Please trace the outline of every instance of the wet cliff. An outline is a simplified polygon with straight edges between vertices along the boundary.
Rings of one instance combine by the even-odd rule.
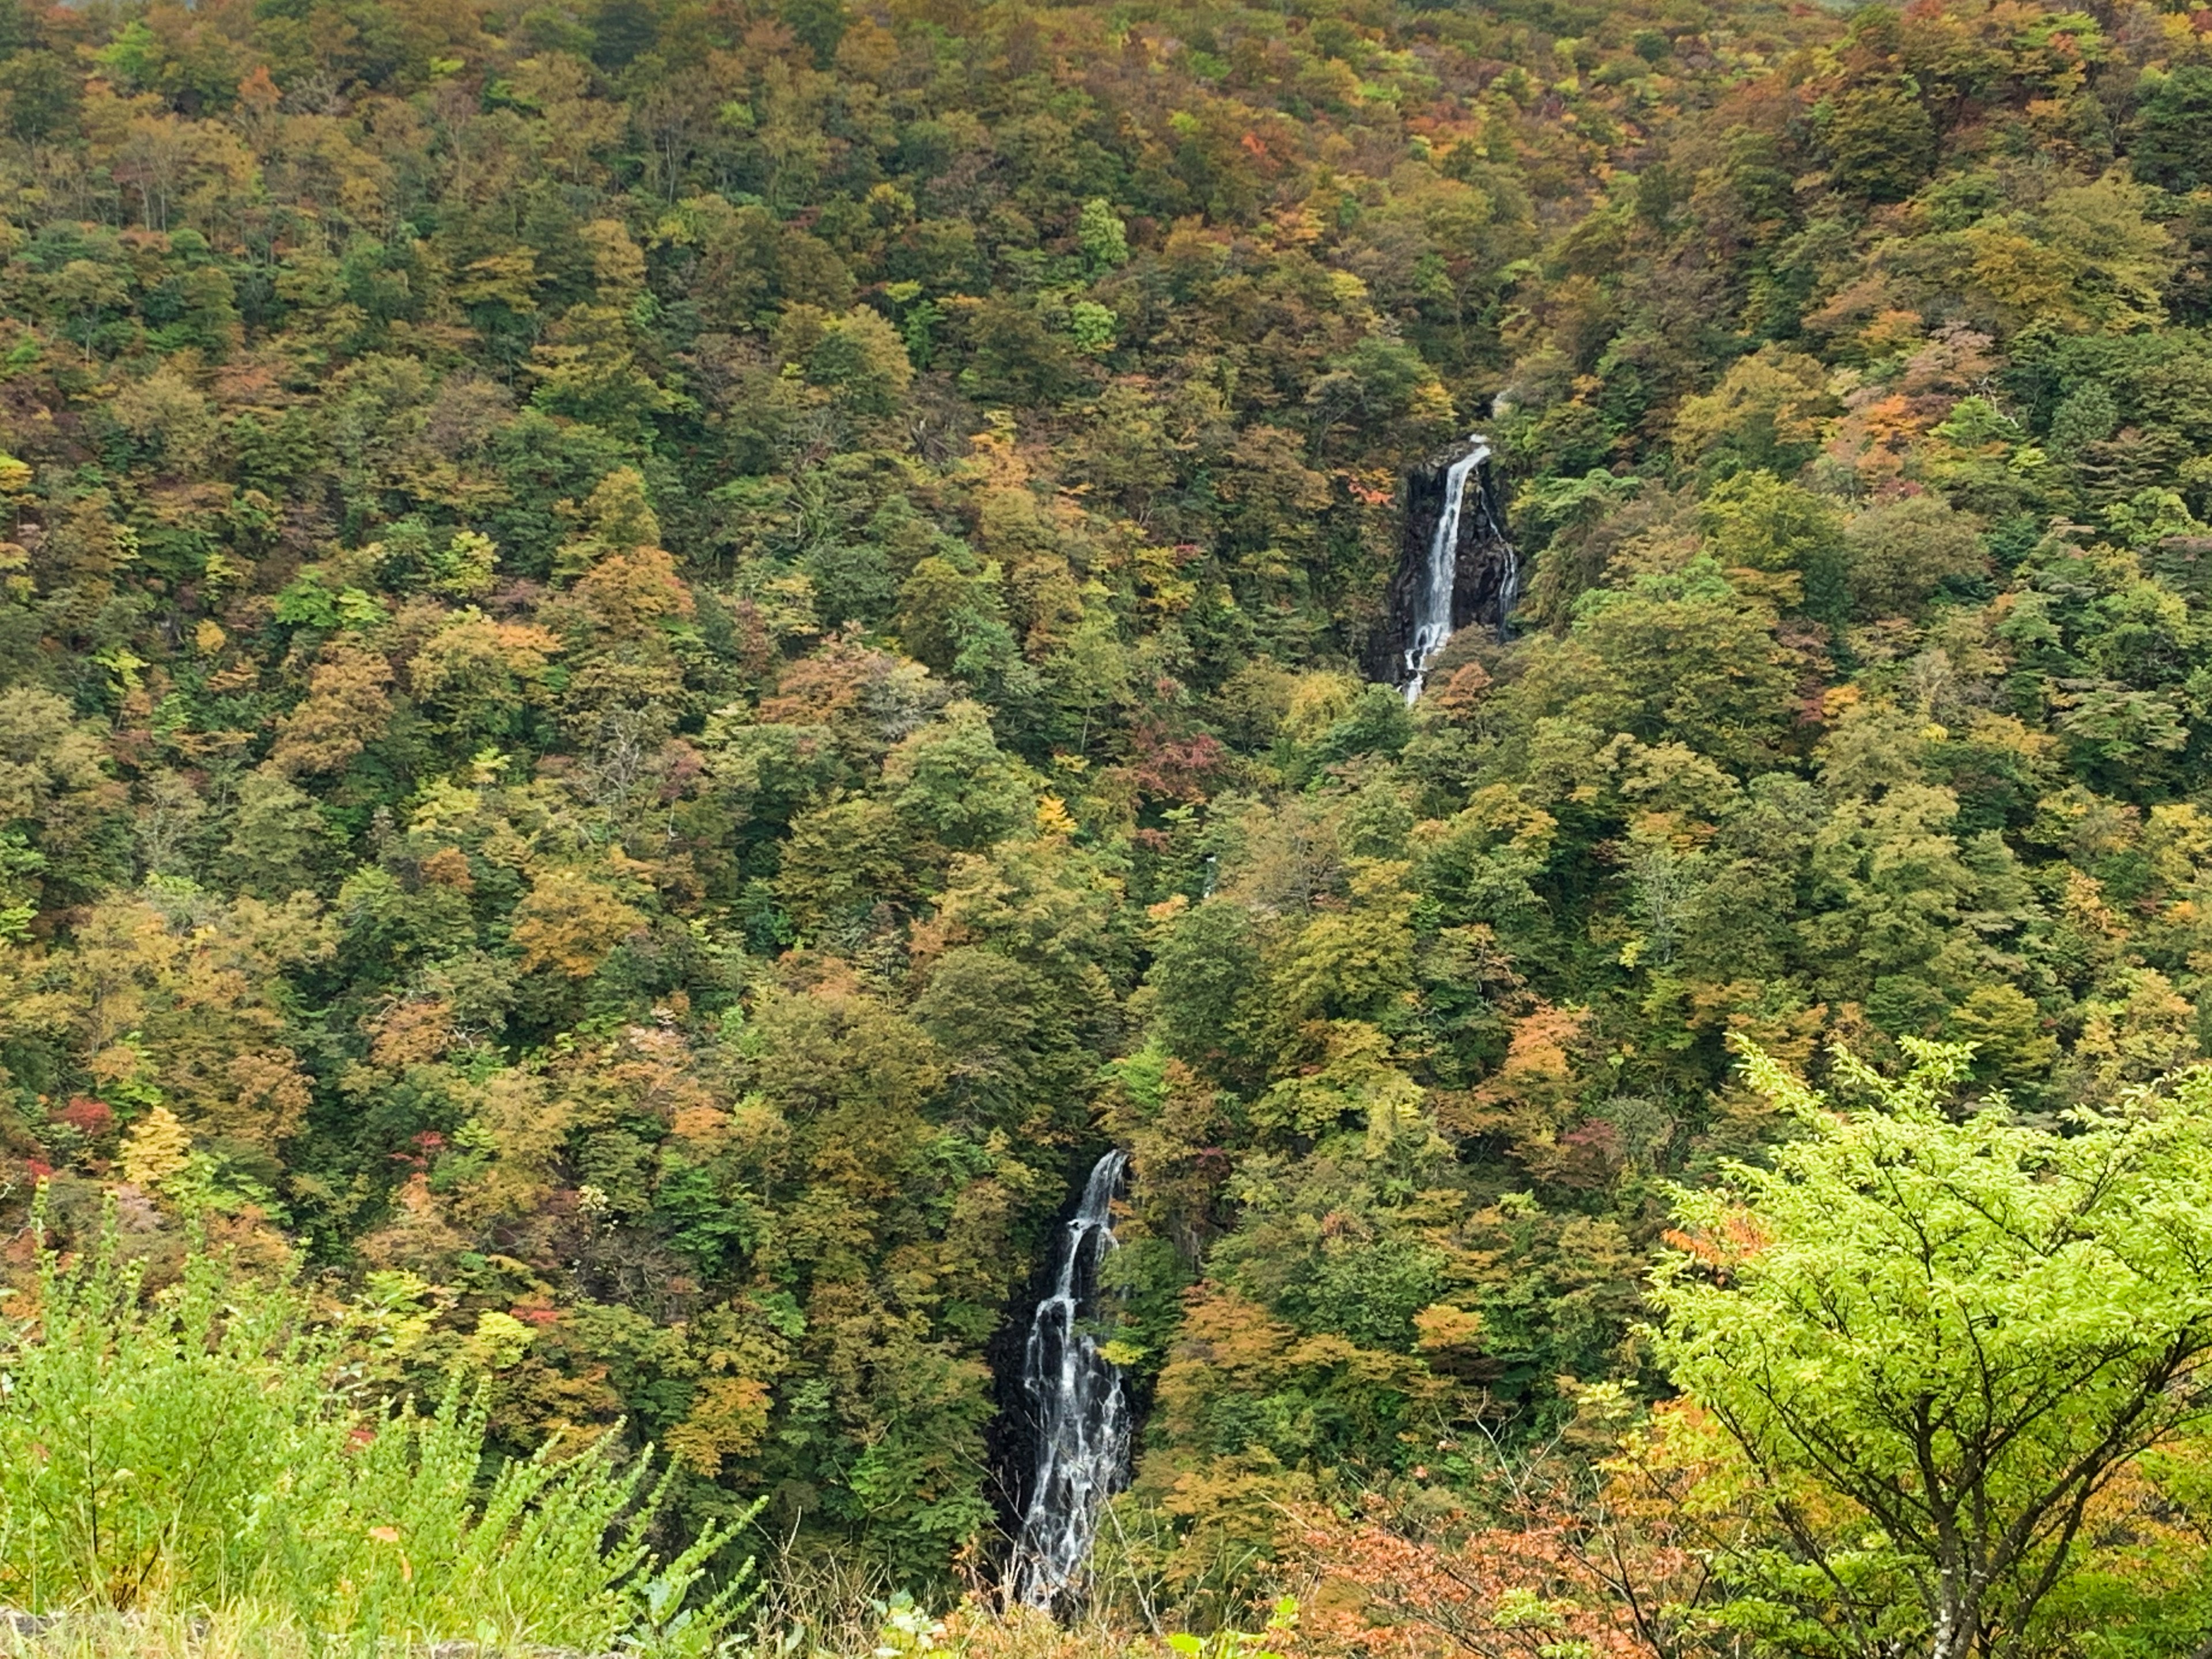
[[[1365,665],[1370,679],[1411,689],[1418,684],[1420,656],[1431,655],[1450,634],[1480,621],[1501,630],[1519,592],[1519,559],[1504,532],[1504,514],[1488,444],[1478,434],[1467,442],[1431,455],[1407,471],[1402,488],[1399,559],[1387,592],[1384,621],[1370,641]],[[1462,492],[1454,512],[1455,482]],[[1443,622],[1448,594],[1449,623]]]

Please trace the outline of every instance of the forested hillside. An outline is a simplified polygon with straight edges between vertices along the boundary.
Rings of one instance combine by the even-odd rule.
[[[35,1194],[64,1241],[113,1224],[166,1274],[200,1230],[372,1322],[383,1376],[434,1398],[450,1374],[485,1375],[500,1444],[615,1423],[673,1458],[683,1527],[760,1511],[758,1535],[869,1563],[927,1598],[993,1559],[1005,1517],[994,1368],[1084,1172],[1109,1143],[1133,1152],[1110,1343],[1144,1416],[1116,1571],[1195,1620],[1242,1618],[1293,1563],[1492,1506],[1496,1469],[1538,1455],[1582,1471],[1697,1367],[1656,1342],[1650,1271],[1668,1243],[1719,1261],[1674,1195],[1815,1133],[1750,1050],[1851,1098],[1960,1042],[1960,1108],[2045,1136],[2172,1094],[2212,1024],[2212,10],[1950,0],[1849,11],[1747,0],[1128,0],[1051,7],[1018,0],[97,0],[0,9],[0,1224],[27,1284]],[[1402,546],[1403,477],[1479,427],[1528,575],[1508,635],[1463,631],[1413,704],[1362,675]],[[1572,1635],[1540,1597],[1486,1654]]]

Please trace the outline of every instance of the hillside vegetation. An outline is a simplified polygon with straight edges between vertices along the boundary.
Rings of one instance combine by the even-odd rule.
[[[1029,3],[1024,0],[0,1],[0,1227],[19,1320],[38,1313],[38,1240],[82,1251],[108,1226],[156,1288],[204,1257],[299,1284],[356,1346],[354,1376],[434,1407],[478,1386],[493,1447],[658,1447],[667,1556],[718,1528],[941,1604],[1002,1537],[992,1347],[1093,1157],[1133,1149],[1110,1333],[1146,1419],[1100,1600],[1130,1630],[1258,1624],[1284,1588],[1307,1598],[1299,1643],[1414,1653],[2179,1656],[2204,1639],[2199,1202],[2212,982],[2212,11],[1954,0],[1844,11],[1741,0]],[[1463,633],[1414,707],[1361,673],[1401,548],[1401,477],[1476,427],[1491,435],[1528,581],[1509,639]],[[1809,1332],[1865,1283],[1899,1355],[2026,1337],[1994,1370],[1863,1376]],[[2051,1499],[2012,1546],[1960,1533]],[[1924,1295],[1875,1271],[1924,1246]],[[2010,1398],[2075,1402],[2000,1431]]]

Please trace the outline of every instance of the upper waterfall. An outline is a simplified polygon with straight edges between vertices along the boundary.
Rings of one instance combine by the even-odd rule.
[[[1446,473],[1442,507],[1430,545],[1425,579],[1413,588],[1404,664],[1406,673],[1406,701],[1410,707],[1423,690],[1426,667],[1451,636],[1459,544],[1468,480],[1492,454],[1488,441],[1482,434],[1472,434],[1468,451],[1451,464]],[[1486,495],[1481,511],[1490,513]]]

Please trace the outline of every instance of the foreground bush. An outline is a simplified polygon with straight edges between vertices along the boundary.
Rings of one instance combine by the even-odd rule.
[[[319,1635],[541,1644],[599,1652],[620,1643],[675,1653],[711,1650],[747,1597],[750,1565],[711,1594],[693,1595],[726,1533],[711,1532],[665,1561],[647,1541],[666,1481],[651,1485],[649,1461],[623,1462],[611,1434],[562,1461],[556,1443],[527,1461],[488,1462],[483,1407],[456,1383],[434,1413],[356,1401],[336,1389],[337,1346],[291,1286],[246,1284],[210,1255],[194,1254],[179,1282],[149,1297],[110,1229],[95,1252],[74,1265],[45,1254],[32,1307],[1,1303],[0,1331],[0,1604],[36,1611],[257,1607]]]

